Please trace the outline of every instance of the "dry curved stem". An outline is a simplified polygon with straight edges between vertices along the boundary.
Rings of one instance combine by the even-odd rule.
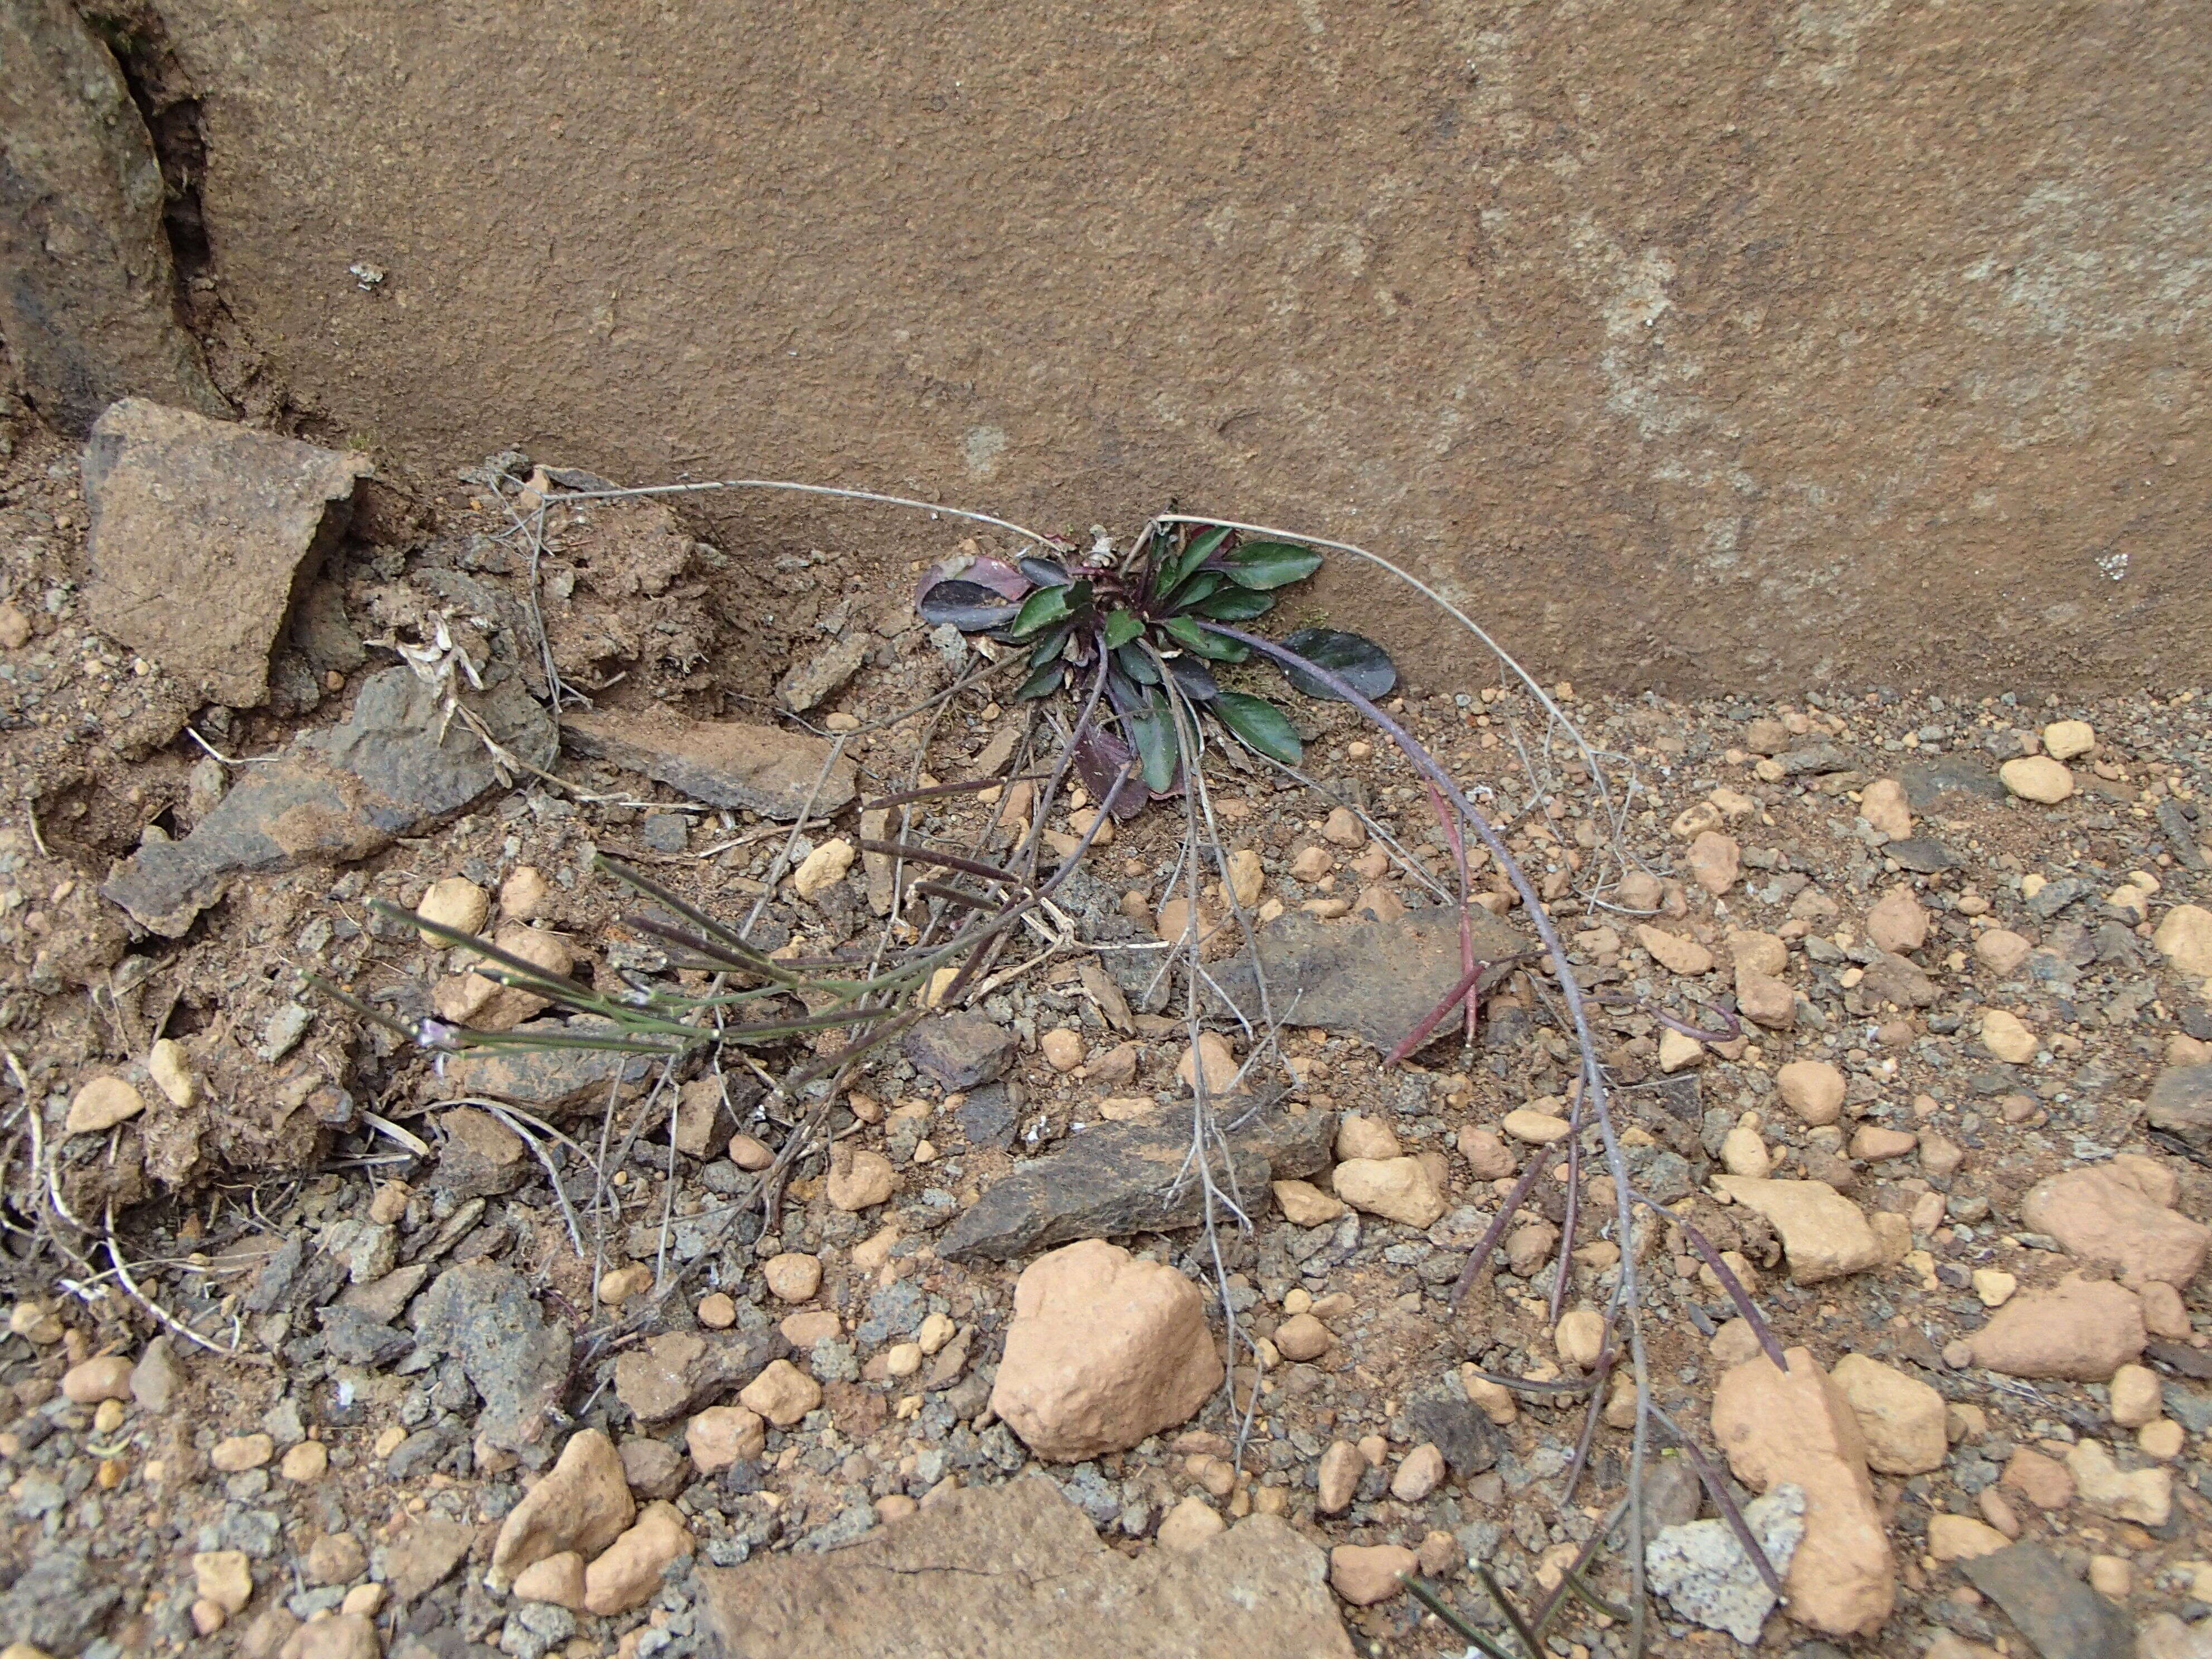
[[[1740,1315],[1751,1328],[1766,1356],[1778,1370],[1785,1374],[1790,1370],[1784,1352],[1740,1280],[1703,1233],[1685,1217],[1663,1210],[1639,1190],[1632,1194],[1637,1200],[1656,1214],[1664,1215],[1680,1227],[1686,1241],[1714,1273]]]
[[[1696,1443],[1656,1402],[1650,1407],[1652,1415],[1670,1435],[1691,1462],[1698,1477],[1760,1577],[1778,1602],[1787,1601],[1786,1589],[1727,1487]]]
[[[1370,563],[1414,590],[1455,620],[1492,653],[1503,672],[1517,679],[1547,714],[1547,742],[1554,730],[1564,730],[1572,739],[1589,775],[1608,824],[1607,848],[1625,869],[1643,866],[1627,849],[1625,824],[1638,786],[1633,776],[1617,802],[1600,760],[1609,753],[1594,747],[1540,683],[1489,634],[1443,594],[1388,558],[1357,544],[1293,530],[1181,513],[1158,514],[1148,524],[1146,534],[1158,526],[1184,524],[1219,526],[1245,533],[1285,540],[1345,553]],[[1540,799],[1551,793],[1530,764],[1526,769]]]
[[[274,1362],[269,1356],[252,1352],[240,1346],[218,1344],[161,1308],[137,1282],[122,1252],[114,1231],[112,1203],[105,1212],[102,1243],[115,1276],[127,1293],[165,1328],[206,1351],[263,1368],[270,1368]]]
[[[1281,665],[1298,666],[1375,724],[1457,809],[1519,892],[1559,986],[1583,1062],[1583,1094],[1577,1109],[1588,1108],[1596,1120],[1613,1183],[1617,1223],[1623,1246],[1619,1271],[1620,1300],[1626,1312],[1638,1401],[1629,1489],[1640,1491],[1651,1400],[1638,1291],[1629,1171],[1606,1097],[1606,1080],[1589,1024],[1585,1000],[1562,941],[1534,884],[1493,827],[1423,745],[1344,678],[1270,641],[1239,629],[1208,623],[1206,632],[1240,643]],[[1641,1504],[1631,1512],[1634,1621],[1631,1651],[1641,1652],[1645,1606]]]

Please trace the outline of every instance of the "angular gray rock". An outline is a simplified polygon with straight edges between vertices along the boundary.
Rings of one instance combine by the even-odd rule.
[[[1480,1408],[1463,1399],[1444,1395],[1407,1403],[1403,1413],[1414,1440],[1436,1445],[1443,1455],[1453,1476],[1462,1480],[1494,1468],[1504,1440]]]
[[[337,1304],[316,1310],[326,1352],[335,1359],[344,1364],[377,1367],[392,1362],[415,1347],[413,1340],[365,1311]]]
[[[1970,752],[1951,751],[1928,761],[1904,761],[1895,767],[1894,775],[1905,788],[1908,805],[1915,813],[1925,813],[1936,806],[1946,794],[1961,794],[2001,804],[2008,795],[1992,761]]]
[[[2180,801],[2170,796],[2160,799],[2154,814],[2172,854],[2186,869],[2203,870],[2207,866],[2199,836],[2204,834],[2189,817],[2189,809]]]
[[[1194,1181],[1178,1182],[1192,1139],[1190,1109],[1187,1106],[1152,1119],[1099,1123],[1047,1155],[1026,1161],[999,1179],[945,1231],[936,1248],[945,1259],[1003,1261],[1071,1241],[1194,1226],[1201,1219],[1201,1196]],[[1327,1167],[1335,1127],[1334,1113],[1316,1108],[1299,1111],[1281,1098],[1262,1103],[1230,1097],[1216,1107],[1230,1151],[1229,1169],[1215,1175],[1251,1200],[1259,1199],[1271,1180],[1300,1179]]]
[[[492,758],[475,735],[458,720],[444,723],[438,691],[404,665],[380,672],[362,684],[350,714],[337,726],[300,736],[276,760],[238,772],[232,789],[182,842],[148,843],[121,866],[100,890],[149,931],[179,938],[202,910],[218,901],[237,873],[366,858],[401,836],[422,832],[457,815],[501,783]],[[533,765],[550,766],[555,753],[552,722],[514,678],[493,679],[484,694],[465,693],[465,700],[506,749]]]
[[[1048,1478],[1033,1473],[1001,1487],[957,1490],[919,1516],[874,1529],[842,1550],[763,1554],[735,1569],[701,1571],[708,1613],[727,1659],[918,1659],[918,1656],[958,1655],[963,1659],[1212,1659],[1224,1653],[1347,1659],[1354,1653],[1327,1583],[1328,1563],[1321,1550],[1276,1516],[1251,1516],[1188,1553],[1156,1548],[1127,1559],[1101,1542],[1090,1521]]]
[[[21,1641],[52,1654],[76,1653],[92,1638],[122,1595],[112,1572],[90,1562],[83,1543],[64,1543],[33,1551],[32,1559],[0,1601],[0,1631],[5,1631],[11,1642]]]
[[[2044,1659],[2128,1659],[2133,1650],[2127,1613],[2074,1576],[2045,1545],[2029,1540],[1958,1564],[1972,1586],[1996,1603]]]
[[[972,1148],[1003,1151],[1010,1149],[1026,1099],[1019,1084],[1000,1082],[984,1085],[971,1091],[955,1115],[962,1133]]]
[[[1941,842],[1927,836],[1888,842],[1881,850],[1884,856],[1894,860],[1902,868],[1919,873],[1934,873],[1959,866],[1963,861]]]
[[[901,1041],[903,1055],[949,1091],[965,1091],[991,1083],[1004,1075],[1018,1049],[1014,1033],[977,1014],[956,1011],[927,1019],[909,1030]]]
[[[747,1334],[667,1333],[623,1353],[615,1365],[615,1393],[641,1423],[663,1423],[735,1392],[775,1359],[789,1355],[789,1345],[774,1330]]]
[[[1298,913],[1289,913],[1257,933],[1256,941],[1272,1012],[1283,1023],[1351,1033],[1387,1053],[1434,1008],[1463,976],[1457,914],[1438,908],[1414,910],[1395,921],[1323,921]],[[1501,961],[1533,950],[1534,943],[1510,924],[1477,907],[1469,920],[1477,960]],[[1257,976],[1249,954],[1212,969],[1222,992],[1256,1020],[1260,1006]],[[1437,1030],[1449,1036],[1449,1019]]]
[[[437,1086],[444,1097],[458,1099],[485,1097],[523,1105],[549,1115],[558,1115],[591,1103],[603,1103],[617,1076],[625,1091],[642,1085],[656,1062],[646,1055],[576,1048],[532,1050],[504,1047],[465,1052],[451,1059]],[[586,1016],[565,1022],[556,1019],[535,1021],[513,1028],[517,1037],[540,1032],[574,1035],[576,1031],[605,1028],[606,1023]]]
[[[831,815],[850,804],[856,792],[854,768],[842,757],[823,775],[832,746],[821,739],[775,727],[734,721],[697,722],[659,708],[644,712],[571,712],[562,715],[562,733],[568,749],[635,771],[711,805],[748,809],[781,821],[795,820],[812,799],[812,816]]]
[[[134,398],[118,402],[99,417],[83,453],[82,474],[88,518],[88,613],[96,628],[165,668],[197,700],[237,708],[258,706],[268,696],[270,652],[296,600],[349,522],[356,481],[373,470],[365,459]]]
[[[2150,1127],[2172,1133],[2201,1151],[2212,1146],[2212,1063],[2169,1066],[2154,1080],[2146,1103],[2146,1118]]]
[[[482,1259],[450,1268],[436,1279],[416,1306],[414,1322],[419,1345],[456,1357],[484,1405],[474,1423],[477,1435],[495,1447],[519,1451],[538,1446],[549,1425],[548,1409],[556,1404],[568,1380],[572,1349],[571,1330],[564,1322],[547,1322],[521,1274],[499,1263]]]
[[[1709,1628],[1724,1631],[1747,1647],[1757,1644],[1765,1618],[1778,1601],[1728,1522],[1720,1517],[1664,1528],[1645,1545],[1648,1582],[1678,1615]],[[1799,1486],[1784,1483],[1742,1507],[1743,1519],[1779,1577],[1785,1577],[1804,1529],[1805,1493]]]
[[[376,1547],[372,1557],[374,1576],[403,1607],[437,1586],[465,1557],[476,1534],[474,1527],[431,1513],[409,1519],[396,1537]]]
[[[166,188],[145,125],[113,57],[66,0],[0,1],[0,325],[28,399],[60,429],[82,434],[113,399],[133,395],[156,398],[222,418],[232,413],[209,379],[197,343],[177,318],[176,277],[163,219]]]
[[[1788,750],[1775,757],[1785,775],[1793,776],[1825,775],[1852,769],[1856,763],[1849,752],[1832,743],[1817,742]]]
[[[795,713],[807,713],[836,693],[849,680],[865,661],[872,640],[864,633],[850,632],[823,647],[811,658],[789,670],[777,684],[777,697],[786,707]]]

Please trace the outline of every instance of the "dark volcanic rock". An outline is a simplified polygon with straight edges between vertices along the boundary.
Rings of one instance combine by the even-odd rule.
[[[556,1404],[567,1382],[572,1349],[571,1332],[563,1322],[547,1322],[523,1278],[513,1269],[488,1260],[477,1260],[446,1271],[416,1304],[415,1324],[419,1344],[459,1358],[470,1382],[485,1403],[476,1422],[477,1433],[495,1446],[518,1451],[538,1444],[548,1424],[548,1410]]]
[[[318,861],[351,861],[369,856],[400,836],[421,833],[457,815],[501,782],[492,758],[477,736],[459,720],[445,720],[439,692],[404,665],[380,672],[363,683],[350,714],[338,726],[298,737],[277,760],[241,770],[230,791],[182,842],[152,842],[124,863],[100,890],[150,931],[171,938],[180,937],[201,911],[221,898],[232,875]],[[498,741],[531,765],[550,766],[555,754],[551,720],[514,678],[495,679],[486,693],[464,696]]]
[[[1888,842],[1881,849],[1884,855],[1895,860],[1902,868],[1918,873],[1935,873],[1958,866],[1961,860],[1940,842],[1927,836]]]
[[[1462,1479],[1489,1470],[1497,1462],[1501,1443],[1500,1434],[1480,1409],[1466,1400],[1444,1396],[1411,1402],[1403,1413],[1416,1441],[1425,1441],[1437,1445],[1455,1476]]]
[[[2008,797],[1995,765],[1987,759],[1966,753],[1947,753],[1932,760],[1900,763],[1893,774],[1905,791],[1908,805],[1916,813],[1929,811],[1947,793],[1960,793],[2001,803]]]
[[[344,1364],[376,1366],[392,1362],[416,1346],[411,1338],[356,1309],[335,1304],[318,1310],[325,1349],[331,1357]]]
[[[1194,1181],[1178,1181],[1192,1143],[1188,1107],[1154,1120],[1103,1123],[1005,1175],[948,1228],[937,1246],[939,1255],[952,1260],[1005,1260],[1070,1241],[1193,1226],[1201,1219],[1201,1197]],[[1304,1177],[1327,1166],[1335,1122],[1332,1111],[1299,1109],[1283,1099],[1242,1105],[1234,1097],[1220,1103],[1218,1115],[1230,1149],[1230,1170],[1217,1171],[1217,1181],[1256,1202],[1269,1181]]]
[[[902,1051],[908,1059],[949,1091],[968,1091],[995,1080],[1005,1073],[1018,1050],[1014,1034],[977,1014],[959,1012],[943,1014],[916,1025],[902,1038]]]
[[[956,1112],[956,1120],[970,1146],[980,1150],[987,1148],[1005,1151],[1011,1146],[1024,1103],[1019,1084],[995,1083],[975,1089]]]
[[[2201,849],[2197,826],[2190,817],[2184,803],[2169,796],[2159,800],[2155,817],[2172,856],[2189,870],[2203,870],[2207,864]]]
[[[2150,1127],[2173,1133],[2201,1151],[2212,1146],[2212,1063],[2167,1067],[2154,1081],[2147,1100],[2146,1116]]]

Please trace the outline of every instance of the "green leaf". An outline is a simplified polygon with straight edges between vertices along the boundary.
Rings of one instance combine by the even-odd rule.
[[[1121,647],[1113,655],[1116,665],[1131,681],[1142,685],[1157,685],[1162,682],[1159,672],[1149,656],[1137,645]]]
[[[1231,586],[1217,592],[1203,602],[1189,608],[1193,614],[1219,621],[1237,622],[1253,620],[1273,608],[1275,601],[1272,594]]]
[[[1190,610],[1228,585],[1227,579],[1218,570],[1200,570],[1184,580],[1169,598],[1167,604],[1173,611],[1182,611]]]
[[[1283,647],[1316,665],[1329,671],[1370,701],[1386,695],[1396,684],[1396,669],[1386,651],[1376,642],[1356,633],[1316,627],[1297,629],[1280,641]],[[1293,686],[1305,695],[1321,700],[1340,700],[1334,690],[1300,667],[1279,664]]]
[[[1143,633],[1144,623],[1127,609],[1118,607],[1109,615],[1105,627],[1105,641],[1108,649],[1114,649],[1128,643]]]
[[[1259,752],[1285,765],[1297,765],[1302,758],[1302,742],[1288,718],[1279,708],[1264,699],[1243,694],[1224,691],[1208,707],[1234,734]]]
[[[1071,589],[1066,586],[1038,588],[1026,599],[1008,630],[1012,638],[1020,639],[1069,617]]]
[[[1031,673],[1012,694],[1012,700],[1018,702],[1044,696],[1058,690],[1064,679],[1065,665],[1055,660],[1046,663]]]
[[[1199,703],[1209,702],[1219,696],[1219,689],[1212,676],[1202,664],[1188,655],[1181,655],[1170,660],[1170,666],[1176,686],[1188,701]]]
[[[1176,769],[1177,744],[1170,715],[1156,697],[1148,694],[1144,708],[1124,717],[1131,738],[1140,761],[1144,781],[1153,793],[1164,793],[1172,787]]]
[[[1323,562],[1323,555],[1318,550],[1284,542],[1255,542],[1243,544],[1223,557],[1218,567],[1237,585],[1250,589],[1270,590],[1291,584],[1312,575]]]
[[[1030,655],[1028,665],[1032,669],[1040,668],[1059,659],[1073,635],[1073,626],[1064,624],[1049,634]]]
[[[1163,560],[1155,571],[1153,591],[1156,597],[1164,597],[1201,566],[1218,550],[1231,533],[1225,527],[1215,527],[1194,536],[1181,554]]]
[[[1237,663],[1243,662],[1249,655],[1249,649],[1239,642],[1220,638],[1206,632],[1192,618],[1178,616],[1167,618],[1161,625],[1164,630],[1178,643],[1198,655],[1217,661]]]

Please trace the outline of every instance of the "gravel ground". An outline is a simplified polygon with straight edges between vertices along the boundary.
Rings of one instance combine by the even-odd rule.
[[[1157,809],[1095,851],[1060,900],[1072,930],[1055,951],[974,1000],[957,1053],[893,1049],[859,1079],[783,1190],[773,1227],[744,1194],[790,1128],[757,1107],[759,1091],[680,1075],[662,1090],[558,1056],[520,1118],[452,1103],[467,1091],[307,988],[310,972],[414,1018],[465,963],[363,908],[372,897],[414,908],[433,887],[557,938],[580,976],[616,987],[652,959],[594,851],[636,860],[758,939],[807,949],[871,938],[878,925],[857,861],[841,880],[793,884],[782,830],[606,761],[562,760],[567,789],[524,775],[458,819],[338,863],[240,874],[181,939],[135,935],[97,886],[149,824],[186,833],[244,773],[179,738],[137,748],[120,738],[166,695],[157,670],[81,620],[83,514],[71,451],[19,423],[0,505],[0,760],[20,808],[0,835],[0,1031],[11,1067],[6,1268],[17,1300],[0,1341],[0,1630],[27,1649],[623,1657],[712,1651],[698,1575],[767,1553],[827,1550],[902,1523],[917,1504],[1042,1468],[1117,1551],[1187,1547],[1216,1528],[1200,1511],[1279,1516],[1330,1552],[1358,1650],[1428,1656],[1465,1645],[1343,1547],[1401,1546],[1478,1623],[1503,1629],[1471,1563],[1525,1605],[1558,1582],[1622,1492],[1628,1434],[1601,1425],[1577,1492],[1557,1501],[1583,1423],[1580,1390],[1518,1397],[1482,1375],[1574,1382],[1597,1357],[1549,1308],[1574,1058],[1550,981],[1528,964],[1487,1001],[1474,1044],[1455,1036],[1388,1073],[1375,1044],[1291,1016],[1279,1082],[1342,1160],[1410,1159],[1437,1204],[1426,1224],[1344,1207],[1339,1176],[1253,1203],[1254,1227],[1124,1233],[1115,1242],[1194,1285],[1218,1340],[1224,1284],[1259,1401],[1238,1446],[1230,1388],[1187,1419],[1080,1462],[1040,1462],[993,1408],[1019,1275],[1042,1246],[996,1261],[937,1248],[998,1182],[1103,1126],[1170,1117],[1186,1036],[1140,953],[1153,937],[1176,854],[1176,815]],[[1744,1485],[1809,1491],[1806,1536],[1863,1502],[1879,1534],[1764,1624],[1768,1650],[2125,1652],[1978,1565],[2017,1540],[2158,1656],[2207,1650],[2208,1311],[2197,1280],[2212,1183],[2186,1109],[2147,1121],[2154,1085],[2201,1107],[2212,1052],[2211,728],[2197,694],[2027,701],[1827,689],[1795,702],[1557,696],[1609,765],[1638,876],[1594,907],[1579,894],[1608,839],[1572,767],[1534,807],[1515,742],[1537,730],[1525,695],[1406,689],[1407,726],[1477,785],[1548,897],[1586,986],[1637,1179],[1671,1214],[1637,1235],[1655,1397]],[[1388,931],[1433,913],[1436,895],[1370,830],[1450,885],[1425,793],[1340,707],[1308,707],[1308,768],[1323,793],[1224,767],[1216,784],[1225,842],[1257,855],[1255,901]],[[605,1430],[637,1505],[631,1559],[592,1569],[611,1613],[492,1589],[484,1583],[506,1519],[579,1426]],[[836,555],[785,557],[816,596],[790,659],[804,666],[835,629],[872,629],[817,732],[865,727],[945,682],[949,647]],[[860,793],[961,777],[1015,718],[983,691],[853,742]],[[416,530],[346,548],[359,633],[380,594],[500,528],[479,490],[428,506]],[[1723,1378],[1765,1363],[1683,1222],[1729,1255],[1782,1345],[1833,1378],[1731,1405]],[[313,703],[245,712],[201,727],[234,760],[328,721],[389,653],[331,672]],[[715,684],[711,668],[665,663],[610,702],[763,719],[757,690]],[[1620,1270],[1609,1191],[1583,1206],[1568,1309],[1603,1308]],[[1449,1299],[1504,1190],[1533,1158],[1530,1214],[1455,1313]],[[82,1230],[58,1229],[34,1180],[26,1089]],[[1656,1603],[1650,1648],[1711,1654],[1735,1640]],[[1621,1626],[1568,1602],[1553,1650],[1625,1650]],[[1699,1512],[1669,1459],[1646,1501],[1656,1528]],[[1860,1631],[1792,1613],[1831,1596],[1894,1604]],[[1815,1182],[1850,1215],[1725,1182]],[[799,855],[856,835],[852,811],[804,833]],[[1654,1017],[1713,1030],[1725,1005],[1741,1035],[1697,1042]],[[953,835],[979,810],[937,806],[927,828]]]

